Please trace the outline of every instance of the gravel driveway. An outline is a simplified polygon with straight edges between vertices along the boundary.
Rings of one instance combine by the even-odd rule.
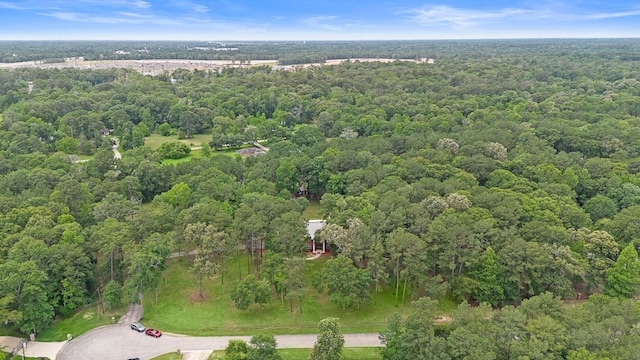
[[[117,324],[102,327],[92,330],[67,343],[65,347],[58,353],[57,360],[119,360],[138,357],[142,360],[147,360],[160,355],[178,350],[185,351],[204,351],[223,350],[227,346],[229,339],[240,339],[250,341],[250,336],[193,337],[164,335],[159,338],[153,338],[144,334],[131,330],[129,324]],[[279,348],[312,348],[317,335],[280,335],[275,337]],[[376,347],[381,345],[376,333],[370,334],[345,334],[345,347]]]

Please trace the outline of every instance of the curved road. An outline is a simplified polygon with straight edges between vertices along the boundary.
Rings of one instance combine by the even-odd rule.
[[[67,343],[57,356],[57,360],[119,360],[138,357],[142,360],[147,360],[157,356],[178,350],[185,351],[209,351],[225,349],[230,339],[240,339],[250,341],[250,336],[193,337],[164,335],[159,338],[153,338],[144,334],[131,330],[129,324],[117,324],[102,327],[92,330]],[[316,335],[281,335],[275,337],[279,348],[312,348],[316,339]],[[376,333],[369,334],[345,334],[345,347],[377,347],[381,344]]]

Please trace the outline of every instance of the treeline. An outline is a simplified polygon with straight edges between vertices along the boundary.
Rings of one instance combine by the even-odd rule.
[[[278,60],[281,65],[312,63],[322,63],[329,59],[375,58],[408,59],[433,58],[441,59],[450,58],[486,58],[519,55],[535,55],[543,52],[549,55],[594,56],[606,59],[613,59],[639,61],[637,40],[631,39],[548,40],[536,40],[416,41],[302,41],[260,42],[148,41],[0,41],[0,62],[9,63],[27,61],[59,61],[65,58],[82,57],[86,60],[106,60],[177,59],[200,60]]]
[[[465,303],[461,304],[453,314],[453,321],[449,323],[438,323],[435,301],[425,297],[413,303],[413,310],[405,320],[397,315],[389,319],[387,329],[379,335],[383,343],[382,360],[409,359],[407,358],[454,360],[459,359],[476,359],[480,360],[539,359],[543,360],[564,359],[573,360],[636,359],[640,346],[637,324],[640,319],[637,304],[632,300],[623,301],[599,295],[594,296],[582,305],[568,307],[548,292],[524,301],[516,308],[509,306],[494,311],[487,306],[472,307]]]
[[[506,306],[545,292],[573,299],[601,292],[624,299],[637,293],[640,275],[636,271],[640,208],[640,104],[637,61],[606,56],[601,47],[622,54],[639,43],[626,39],[619,42],[534,42],[524,51],[505,45],[500,56],[452,57],[434,64],[394,63],[353,63],[283,72],[261,67],[210,72],[181,70],[153,78],[122,69],[94,71],[21,69],[0,72],[0,259],[0,294],[6,317],[25,331],[43,329],[55,314],[67,314],[99,295],[108,304],[117,304],[124,294],[134,301],[138,291],[156,288],[166,257],[173,247],[198,249],[201,274],[204,279],[242,244],[249,254],[252,272],[258,272],[260,243],[279,257],[274,263],[274,279],[285,275],[281,262],[305,251],[305,228],[301,213],[309,202],[293,196],[303,188],[310,198],[317,198],[329,225],[318,237],[328,241],[336,254],[318,287],[344,308],[360,306],[376,288],[394,287],[397,300],[425,295]],[[212,149],[230,142],[268,140],[270,151],[263,157],[240,160],[218,155],[175,165],[163,165],[160,154],[143,146],[145,135],[168,127],[188,136],[210,130]],[[119,138],[124,157],[116,162],[111,151],[111,136]],[[480,54],[501,43],[474,43]],[[76,163],[75,154],[93,154],[93,161]],[[458,43],[441,43],[455,49]]]

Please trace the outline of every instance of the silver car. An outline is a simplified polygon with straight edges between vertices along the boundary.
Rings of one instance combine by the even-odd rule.
[[[131,329],[140,332],[144,332],[146,328],[144,325],[139,322],[133,322],[131,325]]]

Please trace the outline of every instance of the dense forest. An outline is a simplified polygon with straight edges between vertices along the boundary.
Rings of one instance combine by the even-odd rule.
[[[640,60],[638,53],[640,46],[635,39],[597,39],[583,40],[541,39],[535,40],[418,41],[313,41],[279,42],[159,41],[29,41],[0,41],[0,62],[10,63],[26,61],[60,62],[67,58],[82,57],[86,60],[167,59],[212,60],[277,60],[282,65],[313,63],[322,63],[329,59],[382,58],[397,59],[491,57],[497,54],[510,55],[538,54],[584,56],[594,56],[610,59]]]
[[[640,278],[637,250],[640,212],[640,78],[639,40],[483,42],[442,42],[423,54],[437,59],[434,64],[357,62],[287,71],[265,67],[237,68],[214,72],[181,70],[152,77],[129,70],[21,69],[0,72],[0,315],[23,332],[42,330],[58,314],[64,316],[100,297],[107,302],[122,295],[135,301],[138,292],[157,287],[166,257],[175,249],[198,248],[193,270],[204,278],[227,256],[234,256],[239,248],[247,249],[255,272],[263,271],[277,291],[295,291],[293,278],[289,290],[283,290],[281,279],[296,274],[276,273],[284,260],[304,253],[306,226],[302,213],[311,201],[318,200],[328,225],[318,236],[330,244],[336,257],[328,263],[324,278],[332,300],[344,307],[357,307],[380,287],[395,287],[397,298],[443,297],[500,307],[504,322],[530,324],[569,337],[572,330],[590,332],[588,322],[578,323],[573,313],[517,313],[509,306],[545,292],[567,299],[584,299],[594,295],[611,312],[637,294]],[[175,164],[163,164],[163,154],[144,146],[146,136],[164,131],[178,133],[182,137],[211,133],[205,157]],[[597,320],[611,343],[627,346],[637,338],[637,312],[622,310]],[[211,152],[265,139],[271,150],[263,157],[240,159]],[[570,350],[603,353],[610,350],[583,341],[549,345],[549,359],[565,358]],[[412,325],[436,332],[418,315],[395,322],[396,330],[406,335]],[[111,137],[117,137],[123,158],[114,160]],[[262,263],[253,254],[263,242],[268,251]],[[535,334],[523,327],[508,340]],[[484,306],[468,321],[482,323]],[[342,49],[325,55],[343,57]],[[90,161],[78,162],[78,156],[92,156]],[[302,187],[308,196],[295,198]],[[504,355],[485,359],[518,358]]]

